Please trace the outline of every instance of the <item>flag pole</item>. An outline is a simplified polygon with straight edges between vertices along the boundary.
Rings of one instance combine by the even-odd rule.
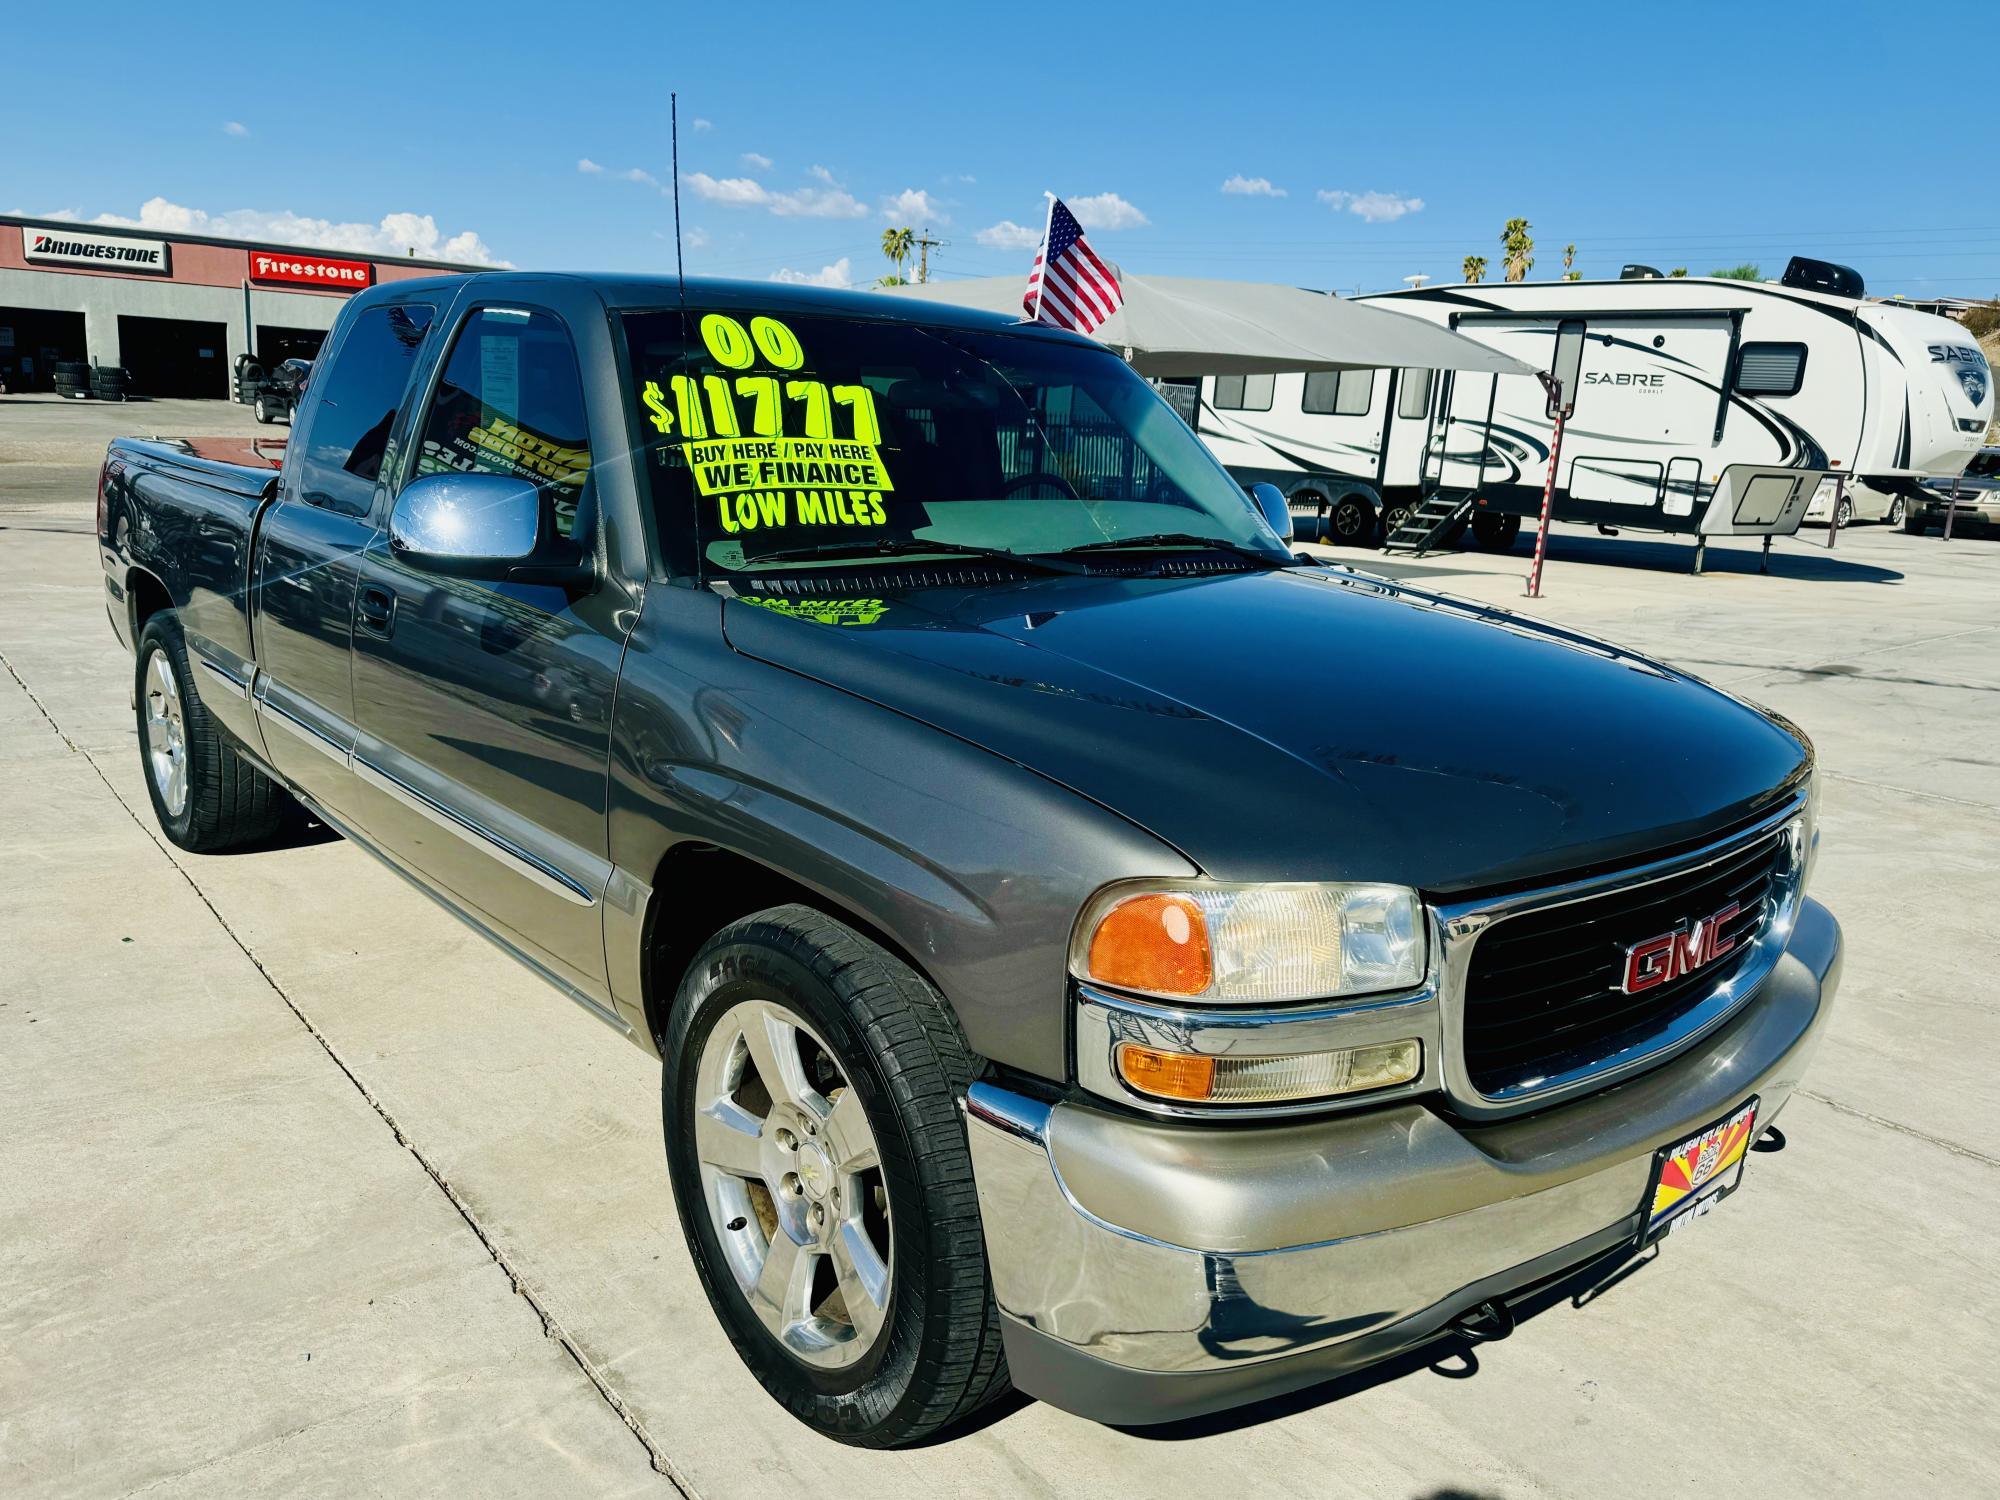
[[[1039,251],[1042,269],[1036,284],[1033,309],[1025,321],[1038,322],[1042,298],[1048,275],[1048,254],[1049,236],[1052,228],[1053,210],[1056,200],[1055,195],[1045,190],[1046,205],[1044,234]]]

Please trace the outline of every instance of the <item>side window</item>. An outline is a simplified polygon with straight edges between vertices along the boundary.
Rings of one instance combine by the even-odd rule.
[[[445,472],[490,473],[525,479],[538,486],[557,535],[587,539],[593,528],[582,508],[591,462],[583,393],[573,341],[563,323],[546,313],[490,306],[474,311],[460,328],[421,431],[415,469],[417,475]]]
[[[1406,419],[1423,419],[1427,414],[1429,409],[1434,371],[1430,369],[1406,368],[1400,372],[1397,416]]]
[[[1273,374],[1221,376],[1215,379],[1213,405],[1219,410],[1269,411],[1272,406],[1275,378]]]
[[[1316,372],[1305,376],[1300,409],[1309,414],[1353,416],[1365,415],[1370,405],[1375,373],[1373,369]]]
[[[1741,346],[1735,389],[1738,393],[1771,396],[1790,396],[1801,390],[1807,348],[1803,343],[1750,342]]]
[[[370,510],[375,484],[386,463],[393,467],[390,438],[422,341],[435,315],[432,306],[400,304],[370,308],[358,316],[333,359],[316,371],[319,399],[312,409],[310,428],[300,438],[299,495],[307,503],[352,515],[364,515]]]

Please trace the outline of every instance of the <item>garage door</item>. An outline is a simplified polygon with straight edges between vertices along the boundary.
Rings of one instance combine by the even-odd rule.
[[[229,393],[225,325],[215,322],[123,316],[119,318],[121,360],[130,373],[130,389],[134,394],[151,397],[185,397],[226,399]]]
[[[0,383],[13,392],[52,390],[55,361],[83,361],[86,357],[85,322],[82,313],[0,307]]]

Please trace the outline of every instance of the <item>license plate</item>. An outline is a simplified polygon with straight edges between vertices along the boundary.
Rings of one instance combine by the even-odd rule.
[[[1648,1216],[1641,1243],[1646,1244],[1708,1212],[1719,1201],[1740,1186],[1749,1148],[1755,1137],[1759,1100],[1754,1096],[1718,1122],[1656,1152],[1646,1203]]]

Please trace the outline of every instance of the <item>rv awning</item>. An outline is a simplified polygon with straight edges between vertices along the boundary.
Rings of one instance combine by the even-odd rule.
[[[1119,274],[1125,303],[1092,337],[1126,356],[1139,374],[1153,377],[1401,367],[1462,370],[1504,374],[1534,374],[1534,367],[1418,317],[1285,285]],[[1020,313],[1024,277],[999,277],[937,282],[888,289],[891,294],[991,311]]]

